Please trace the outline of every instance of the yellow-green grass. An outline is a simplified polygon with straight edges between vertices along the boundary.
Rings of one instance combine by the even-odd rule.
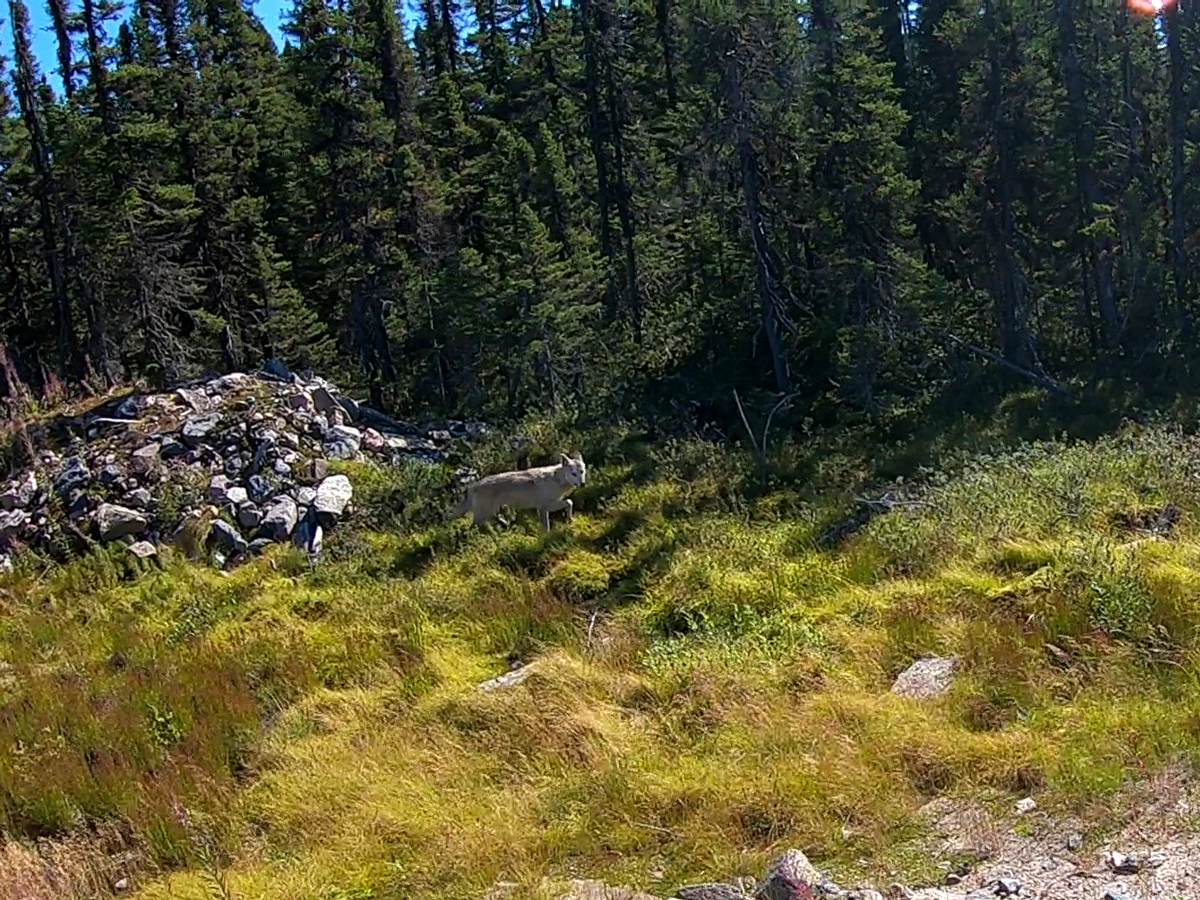
[[[169,556],[139,573],[117,548],[57,570],[22,566],[0,593],[0,825],[12,836],[79,834],[95,823],[116,823],[164,869],[140,882],[139,898],[212,897],[218,868],[234,898],[479,898],[499,879],[535,897],[544,876],[586,876],[647,886],[754,872],[782,846],[798,846],[836,874],[931,865],[908,852],[922,825],[916,811],[936,795],[1037,796],[1042,808],[1085,807],[1152,769],[1190,757],[1200,745],[1200,528],[1200,454],[1189,437],[1151,430],[1086,445],[1036,447],[978,462],[836,547],[818,550],[815,540],[840,509],[817,488],[756,470],[753,461],[703,445],[607,448],[594,458],[574,522],[541,535],[534,515],[478,533],[436,517],[451,501],[440,470],[356,471],[362,527],[338,530],[317,568],[284,548],[224,576]],[[919,655],[959,653],[964,671],[948,697],[919,703],[889,693],[893,678]],[[1169,501],[1183,512],[1170,539],[1151,539],[1133,529]],[[483,694],[474,688],[518,661],[536,664],[521,686]]]

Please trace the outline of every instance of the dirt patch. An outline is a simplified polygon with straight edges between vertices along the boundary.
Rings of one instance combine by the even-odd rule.
[[[999,816],[977,805],[935,800],[924,811],[934,824],[936,835],[928,850],[945,864],[948,882],[962,878],[958,884],[923,888],[907,893],[911,900],[971,900],[996,895],[1002,878],[1021,884],[1017,897],[1035,900],[1103,900],[1107,896],[1132,900],[1181,900],[1200,896],[1200,779],[1194,774],[1175,769],[1130,788],[1104,806],[1081,817],[1051,815],[1038,810]],[[952,860],[967,858],[982,860],[965,871],[955,871]]]

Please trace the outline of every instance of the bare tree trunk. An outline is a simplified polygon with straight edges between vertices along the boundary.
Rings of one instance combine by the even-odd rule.
[[[738,66],[736,24],[729,25],[729,39],[726,45],[725,93],[731,108],[740,173],[754,254],[762,317],[762,326],[771,358],[778,391],[791,394],[792,384],[780,337],[780,318],[781,300],[771,265],[771,249],[767,238],[765,218],[761,204],[757,157],[752,142],[747,118],[748,114]]]

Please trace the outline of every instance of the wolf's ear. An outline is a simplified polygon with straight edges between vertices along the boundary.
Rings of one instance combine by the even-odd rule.
[[[561,464],[567,465],[571,462],[570,458],[565,454],[560,453],[561,459]]]

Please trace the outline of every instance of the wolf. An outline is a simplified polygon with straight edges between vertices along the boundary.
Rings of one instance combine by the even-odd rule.
[[[446,515],[451,520],[470,512],[473,526],[480,526],[504,505],[514,509],[537,509],[544,529],[550,531],[550,513],[566,510],[568,522],[573,515],[573,502],[566,496],[586,483],[586,465],[579,453],[569,457],[563,453],[558,464],[493,474],[467,485],[465,498]]]

